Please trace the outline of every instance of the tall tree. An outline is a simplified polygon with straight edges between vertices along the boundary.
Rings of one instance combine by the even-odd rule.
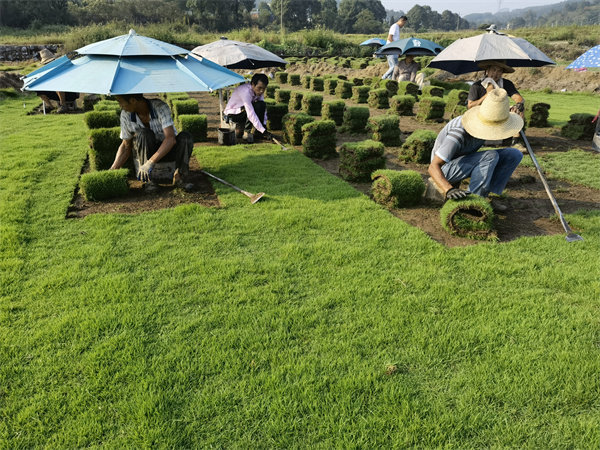
[[[261,1],[258,5],[258,17],[257,21],[260,28],[265,28],[271,24],[274,20],[274,16],[271,9],[269,5],[266,1]]]
[[[354,26],[359,14],[366,9],[372,13],[375,20],[383,23],[386,17],[386,11],[380,0],[341,0],[338,8],[339,24],[339,31],[346,33],[350,33],[354,31]]]
[[[336,0],[320,0],[320,12],[317,14],[313,14],[312,18],[314,26],[320,26],[327,29],[335,29],[338,18],[337,4]]]
[[[293,31],[299,30],[305,28],[311,28],[313,25],[313,15],[317,16],[320,12],[321,6],[320,0],[272,0],[271,4],[271,8],[277,21],[283,22],[283,27],[288,30]]]
[[[383,24],[379,21],[376,20],[372,12],[368,10],[364,10],[359,13],[353,26],[354,32],[364,34],[379,33],[383,32]]]

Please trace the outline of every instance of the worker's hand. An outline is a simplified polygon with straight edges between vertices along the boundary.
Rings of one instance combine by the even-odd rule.
[[[458,200],[467,197],[468,193],[470,192],[457,188],[451,188],[445,193],[446,200]]]
[[[265,141],[266,140],[270,141],[272,138],[273,137],[271,133],[265,130],[262,135],[262,137]]]
[[[524,112],[524,103],[522,102],[517,102],[519,103],[515,103],[510,109],[510,111],[516,113],[520,114]]]
[[[499,88],[499,85],[490,77],[486,77],[485,79],[481,81],[482,86],[485,88],[487,92],[490,92],[491,90]]]
[[[139,167],[137,175],[138,180],[140,180],[144,182],[146,182],[150,181],[150,174],[152,171],[155,165],[155,163],[147,159],[146,163]]]

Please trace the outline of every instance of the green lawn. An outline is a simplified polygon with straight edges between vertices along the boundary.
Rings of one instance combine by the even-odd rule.
[[[584,212],[567,217],[586,241],[568,244],[562,236],[519,239],[513,242],[447,249],[398,219],[296,151],[283,152],[276,146],[201,147],[195,154],[206,169],[249,191],[265,191],[269,196],[252,206],[247,198],[223,185],[214,185],[224,207],[209,209],[194,205],[136,215],[98,215],[70,221],[64,218],[88,147],[82,115],[25,116],[22,99],[0,101],[0,448],[146,447],[271,447],[365,448],[410,446],[572,448],[600,447],[600,312],[600,213]]]
[[[573,92],[553,92],[549,94],[539,91],[529,91],[525,90],[521,92],[526,102],[531,103],[543,102],[551,105],[548,121],[551,126],[562,126],[566,124],[573,113],[587,113],[596,115],[600,107],[600,96],[596,94]]]

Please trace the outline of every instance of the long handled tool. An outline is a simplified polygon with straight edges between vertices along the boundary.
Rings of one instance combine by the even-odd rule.
[[[264,192],[253,194],[242,189],[216,176],[208,172],[201,170],[201,172],[232,188],[245,195],[251,199],[251,204],[254,204],[260,200],[265,194]]]
[[[556,213],[559,217],[561,223],[566,233],[566,239],[568,242],[579,241],[583,241],[582,237],[572,231],[564,217],[558,205],[556,200],[551,191],[548,183],[544,176],[541,168],[526,137],[524,132],[521,129],[520,134],[526,146],[528,152],[535,166],[543,184],[553,206]]]
[[[272,141],[276,144],[280,146],[282,150],[286,151],[290,149],[285,146],[279,141],[275,138],[276,137],[271,136]]]

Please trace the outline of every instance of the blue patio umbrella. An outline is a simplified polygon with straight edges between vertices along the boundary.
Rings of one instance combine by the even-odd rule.
[[[139,35],[132,29],[128,34],[119,36],[87,45],[75,51],[81,55],[101,55],[124,56],[171,56],[190,53],[189,51],[181,47],[151,38]]]
[[[416,56],[423,55],[436,56],[445,48],[440,45],[432,41],[424,39],[412,37],[409,37],[389,43],[380,48],[375,54],[378,55],[406,55],[408,54]]]
[[[581,55],[565,68],[570,69],[580,69],[587,68],[600,67],[600,44],[588,50]]]
[[[380,47],[385,45],[386,44],[386,40],[385,39],[377,38],[371,38],[366,40],[359,44],[361,46],[367,46]]]

